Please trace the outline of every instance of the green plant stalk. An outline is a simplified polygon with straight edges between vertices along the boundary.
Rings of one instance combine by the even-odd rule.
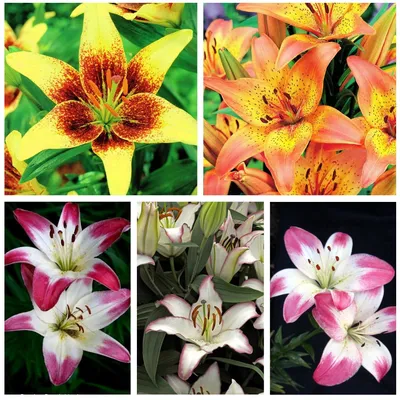
[[[175,268],[174,257],[170,257],[169,260],[171,268],[172,274],[174,279],[180,287],[178,276],[177,278],[177,276]]]
[[[149,279],[158,293],[161,297],[162,298],[164,297],[163,293],[161,291],[158,287],[153,279],[150,274],[148,268],[150,268],[146,265],[145,264],[144,269]]]

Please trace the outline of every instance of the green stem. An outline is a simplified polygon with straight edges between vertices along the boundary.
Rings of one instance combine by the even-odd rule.
[[[144,268],[147,275],[150,281],[153,285],[156,290],[161,297],[162,299],[164,296],[164,295],[161,291],[157,286],[155,282],[151,276],[149,272],[149,268],[148,265],[145,265]]]
[[[40,104],[29,91],[22,83],[18,88],[29,100],[40,112],[41,110],[42,112],[43,108]]]
[[[174,261],[174,257],[170,257],[169,259],[172,273],[174,279],[178,284],[180,286],[178,278],[176,273]]]
[[[254,370],[253,372],[252,370],[245,380],[241,386],[242,386],[242,388],[248,387],[247,386],[248,384],[255,374]]]

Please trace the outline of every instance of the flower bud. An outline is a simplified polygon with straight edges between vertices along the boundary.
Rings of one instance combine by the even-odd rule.
[[[227,204],[224,202],[208,202],[203,205],[200,211],[199,216],[200,226],[204,234],[204,236],[208,238],[216,233],[223,223],[226,217],[227,211]]]
[[[141,202],[141,212],[137,224],[137,253],[145,256],[153,257],[156,252],[160,235],[159,216],[158,208],[156,203],[152,202]]]
[[[236,80],[240,78],[249,78],[250,76],[244,68],[236,58],[230,53],[228,49],[223,48],[218,51],[226,76],[228,80]]]

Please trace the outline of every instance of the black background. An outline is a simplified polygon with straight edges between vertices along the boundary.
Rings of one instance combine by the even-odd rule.
[[[287,268],[294,268],[285,248],[283,238],[285,231],[292,226],[297,226],[315,234],[324,245],[331,234],[339,231],[349,234],[353,240],[353,253],[367,253],[383,259],[395,268],[396,256],[396,203],[339,203],[317,203],[271,203],[271,276],[280,270]],[[321,357],[324,348],[329,341],[329,337],[324,334],[320,334],[311,339],[309,343],[314,347],[316,364],[310,370],[305,368],[295,368],[288,370],[292,378],[304,387],[298,392],[286,386],[286,393],[321,394],[395,394],[396,388],[396,348],[395,333],[375,336],[384,343],[391,353],[393,362],[392,367],[380,383],[363,367],[349,380],[340,385],[329,387],[317,385],[313,380],[312,375]],[[286,295],[282,295],[271,299],[271,330],[275,330],[282,326],[283,338],[292,334],[296,335],[313,329],[305,312],[295,323],[286,324],[283,319],[283,305]],[[396,278],[385,286],[385,294],[380,308],[396,305]]]

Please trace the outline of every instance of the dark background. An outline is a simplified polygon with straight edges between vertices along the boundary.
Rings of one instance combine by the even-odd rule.
[[[51,384],[44,362],[42,351],[43,337],[35,332],[22,331],[5,333],[5,394],[130,394],[130,364],[122,363],[100,355],[84,352],[81,362],[69,381],[62,385],[57,387]],[[22,246],[34,246],[23,229],[14,218],[13,212],[17,207],[36,212],[57,224],[65,202],[40,203],[36,202],[29,203],[23,202],[5,204],[5,251]],[[19,313],[32,310],[32,305],[28,294],[21,277],[19,263],[5,267],[5,319]],[[105,252],[98,257],[107,263],[117,274],[121,282],[121,287],[130,289],[130,231],[127,231]],[[95,222],[110,218],[121,217],[130,220],[130,203],[105,202],[94,202],[90,203],[79,203],[81,215],[82,229]],[[117,340],[130,350],[130,309],[124,315],[102,330]],[[93,290],[108,290],[103,286],[94,282]]]
[[[395,268],[396,264],[396,203],[339,203],[317,203],[271,203],[271,276],[280,270],[287,268],[294,268],[285,248],[283,238],[285,231],[292,226],[298,226],[314,234],[324,245],[330,235],[339,231],[349,234],[353,240],[353,253],[367,253],[383,259]],[[363,367],[349,380],[340,385],[329,387],[317,385],[312,378],[312,374],[319,362],[324,348],[329,341],[329,337],[323,333],[312,338],[309,343],[315,348],[315,365],[308,356],[307,361],[312,362],[312,369],[300,368],[295,368],[287,370],[292,378],[304,387],[297,392],[289,387],[285,387],[287,394],[395,394],[396,390],[396,333],[376,335],[390,351],[393,363],[390,370],[380,383]],[[305,312],[296,322],[287,325],[283,319],[283,305],[286,295],[282,295],[271,299],[271,330],[276,330],[282,326],[283,337],[313,330]],[[385,286],[385,293],[380,309],[396,305],[396,277]]]

